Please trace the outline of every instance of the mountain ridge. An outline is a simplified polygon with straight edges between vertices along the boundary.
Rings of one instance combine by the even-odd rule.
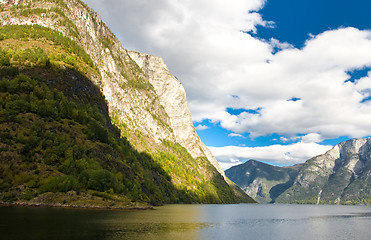
[[[371,138],[359,138],[342,142],[336,145],[331,149],[325,153],[314,157],[306,161],[304,164],[291,167],[276,167],[255,161],[236,166],[226,171],[226,175],[234,181],[250,195],[263,202],[288,203],[329,204],[360,204],[371,205]],[[287,178],[287,173],[283,173],[280,177],[285,179],[280,183],[268,181],[269,175],[275,175],[279,171],[285,171],[288,169],[296,169],[294,173],[290,179]],[[265,167],[257,178],[246,179],[245,175],[249,175],[254,173],[255,168],[247,168],[253,164]],[[265,187],[266,194],[259,197],[259,186],[261,191]],[[267,193],[273,193],[275,199],[267,198]]]
[[[297,198],[292,202],[343,204],[364,204],[371,205],[371,180],[369,177],[371,174],[371,138],[360,138],[358,139],[353,139],[339,143],[326,153],[309,159],[304,165],[300,171],[292,187],[287,190],[278,198],[278,202],[288,201],[288,197],[295,192]]]
[[[127,168],[128,181],[132,182],[127,191],[132,195],[134,191],[143,191],[139,194],[144,201],[159,202],[191,202],[230,203],[242,201],[252,202],[252,200],[227,179],[215,159],[198,137],[192,123],[183,88],[168,71],[161,59],[150,63],[160,70],[155,74],[166,75],[170,83],[177,87],[177,91],[172,93],[184,112],[169,111],[172,105],[165,101],[158,93],[161,85],[154,87],[148,69],[139,66],[95,12],[79,0],[64,0],[2,1],[0,16],[1,22],[0,31],[5,31],[0,39],[5,56],[9,61],[2,67],[6,72],[10,69],[20,69],[19,73],[30,75],[32,83],[34,78],[44,78],[33,74],[36,72],[48,76],[47,69],[50,66],[58,71],[69,73],[69,68],[76,70],[88,79],[98,88],[105,100],[98,105],[99,112],[106,114],[106,123],[101,122],[97,126],[92,123],[88,127],[96,127],[96,134],[100,134],[104,141],[107,131],[109,140],[115,134],[129,143],[136,150],[132,153],[138,162]],[[82,97],[88,99],[87,103],[95,105],[94,101],[89,101],[89,88],[82,86],[79,91],[87,93],[69,94],[75,90],[71,84],[68,90],[61,84],[52,85],[55,75],[45,82],[68,96],[71,100],[80,102]],[[45,62],[41,65],[37,62],[33,63],[28,60],[22,62],[16,61],[18,55],[13,52],[32,51],[37,44],[46,54]],[[86,55],[87,65],[75,64],[79,57],[70,46],[76,46],[82,47],[81,60]],[[163,184],[168,185],[167,178],[173,186],[165,199],[160,196],[166,190]],[[18,35],[13,37],[13,31],[19,31],[23,26],[30,26],[24,36]],[[119,165],[120,159],[120,154],[112,155],[107,153],[107,158]],[[72,73],[64,77],[71,83],[81,78]],[[149,177],[153,177],[154,185],[148,182],[142,173],[150,171]],[[19,78],[17,74],[4,75],[12,81]],[[116,166],[107,170],[120,175]],[[118,176],[119,183],[125,185],[125,177]],[[67,40],[60,41],[65,36],[73,41],[67,46]],[[175,119],[176,115],[185,117],[184,122]],[[135,167],[144,169],[137,172],[130,170]],[[186,126],[186,134],[181,135],[183,126]],[[36,169],[42,168],[42,164],[36,163]],[[61,174],[58,169],[53,169],[54,174]],[[65,161],[65,154],[61,154],[61,161]],[[21,186],[27,186],[30,182],[22,182]],[[14,184],[14,179],[9,177],[10,184]],[[29,189],[32,193],[37,193],[37,189]],[[17,189],[17,195],[25,191]],[[88,137],[83,131],[81,138]],[[40,71],[30,67],[35,65]],[[82,177],[77,172],[74,177]],[[5,26],[14,26],[13,30]],[[31,154],[40,154],[33,150]],[[102,162],[99,168],[104,167]],[[14,142],[15,136],[11,136]],[[148,196],[151,200],[145,200]],[[26,45],[31,47],[25,49]]]
[[[291,184],[298,173],[298,169],[300,168],[302,164],[297,164],[293,166],[285,167],[281,167],[275,166],[254,160],[251,159],[243,164],[232,167],[226,171],[226,176],[229,178],[239,186],[250,196],[259,202],[264,203],[270,203],[275,201],[279,192],[283,190],[281,189],[287,187]]]

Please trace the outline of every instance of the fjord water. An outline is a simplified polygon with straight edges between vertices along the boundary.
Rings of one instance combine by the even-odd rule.
[[[238,204],[236,205],[170,205],[159,207],[154,210],[134,210],[130,211],[110,210],[98,210],[43,208],[15,207],[0,207],[0,229],[1,239],[129,239],[174,239],[179,240],[190,239],[284,239],[319,240],[324,239],[329,240],[371,239],[371,206],[301,205],[276,205],[254,204]]]

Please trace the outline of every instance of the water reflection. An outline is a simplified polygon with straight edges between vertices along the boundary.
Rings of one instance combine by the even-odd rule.
[[[121,239],[196,239],[200,238],[197,235],[200,229],[210,226],[206,223],[198,222],[199,212],[196,208],[189,207],[189,205],[171,205],[169,206],[159,208],[153,211],[139,211],[121,212],[116,212],[104,221],[100,221],[105,229],[110,229],[111,233],[113,233],[110,239],[119,239],[122,237],[126,237]]]
[[[371,235],[371,208],[366,206],[326,206],[304,205],[273,205],[241,204],[239,205],[171,205],[157,208],[151,211],[119,211],[37,208],[26,208],[0,207],[0,227],[1,239],[129,239],[174,239],[178,240],[187,239],[288,239],[341,239],[369,239]]]
[[[0,227],[1,239],[180,239],[199,239],[198,234],[199,230],[210,225],[206,223],[198,222],[199,212],[196,208],[189,207],[189,205],[173,205],[150,211],[121,211],[99,210],[62,209],[44,208],[28,208],[0,207]]]
[[[235,206],[226,206],[220,211],[211,211],[211,213],[206,209],[204,209],[205,213],[203,216],[213,218],[223,217],[220,224],[216,224],[214,229],[203,229],[201,239],[221,239],[225,238],[232,239],[300,239],[304,240],[315,239],[370,239],[371,232],[368,226],[371,222],[370,207],[358,206],[327,206],[305,205],[250,205]]]

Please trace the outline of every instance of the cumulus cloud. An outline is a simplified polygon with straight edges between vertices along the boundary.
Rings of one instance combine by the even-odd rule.
[[[346,82],[350,77],[346,72],[371,66],[371,32],[358,30],[353,28],[344,28],[323,33],[307,41],[304,49],[295,49],[291,48],[281,51],[270,57],[269,61],[255,64],[244,68],[240,74],[245,76],[245,81],[236,81],[233,94],[241,97],[234,99],[234,108],[259,109],[258,114],[246,111],[238,115],[224,114],[219,113],[215,117],[212,113],[207,116],[213,118],[217,117],[223,127],[238,133],[250,132],[253,137],[276,133],[288,136],[292,136],[301,133],[305,134],[314,133],[319,133],[325,138],[333,138],[343,135],[354,137],[361,137],[370,134],[371,107],[370,102],[361,102],[370,95],[369,78],[364,78],[354,82]]]
[[[195,127],[195,129],[199,131],[205,130],[209,128],[209,127],[205,125],[201,125],[201,124]]]
[[[324,153],[332,148],[332,146],[327,146],[321,145],[314,143],[310,143],[300,142],[295,144],[287,145],[274,145],[262,147],[240,147],[236,146],[214,147],[208,147],[212,152],[224,170],[233,166],[240,164],[245,161],[251,159],[267,162],[273,164],[283,165],[287,165],[299,163],[302,163],[314,156],[319,155]]]
[[[324,140],[320,134],[316,133],[311,133],[306,135],[302,137],[301,136],[302,142],[306,143],[310,143],[314,142],[319,143],[323,141]]]
[[[84,0],[91,6],[98,11],[126,48],[157,55],[164,58],[171,72],[178,77],[186,89],[188,102],[195,123],[207,119],[237,134],[249,133],[252,138],[269,135],[275,133],[289,140],[299,135],[305,135],[297,146],[320,146],[315,144],[326,138],[336,138],[340,136],[363,137],[371,134],[371,101],[366,100],[371,96],[371,80],[370,76],[348,82],[350,71],[371,67],[371,31],[354,29],[350,27],[331,30],[310,37],[301,49],[275,39],[265,40],[257,38],[256,25],[272,27],[275,23],[265,21],[259,13],[266,0],[241,0],[229,1],[207,0],[203,1],[191,0],[186,1],[172,0],[112,0],[102,1]],[[248,110],[237,115],[227,113],[227,108]],[[290,152],[291,159],[299,159]],[[271,150],[278,147],[265,148]]]

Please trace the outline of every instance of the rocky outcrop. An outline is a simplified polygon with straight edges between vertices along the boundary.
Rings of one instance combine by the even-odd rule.
[[[307,161],[301,169],[292,186],[283,193],[277,198],[277,202],[313,203],[348,204],[371,204],[371,138],[366,139],[354,139],[340,143],[324,154],[313,158]]]
[[[249,195],[259,202],[294,203],[327,204],[362,204],[371,205],[371,138],[367,139],[353,139],[340,143],[324,154],[312,158],[308,160],[303,164],[295,165],[291,167],[281,167],[273,166],[253,160],[250,160],[245,163],[226,170],[226,175],[240,187]]]
[[[126,127],[126,137],[130,139],[139,150],[152,149],[158,148],[163,140],[176,142],[185,147],[193,157],[206,157],[217,169],[223,175],[225,174],[211,153],[199,138],[193,126],[189,109],[187,103],[184,89],[180,82],[169,73],[163,60],[157,57],[128,51],[124,49],[119,41],[103,22],[99,15],[79,0],[64,1],[63,13],[73,22],[73,27],[65,24],[61,24],[60,17],[51,10],[56,7],[53,1],[30,1],[34,8],[50,8],[50,15],[34,16],[19,16],[15,17],[3,16],[1,25],[18,24],[36,24],[58,30],[79,43],[88,53],[99,70],[100,76],[89,76],[101,89],[108,103],[110,115],[120,123],[124,123]],[[8,1],[8,5],[18,4],[19,1]],[[141,135],[146,140],[138,139],[137,135]]]
[[[89,55],[101,74],[87,76],[100,88],[108,103],[110,115],[118,122],[126,126],[126,137],[130,139],[138,150],[153,149],[157,148],[163,139],[174,142],[175,138],[169,125],[170,121],[168,116],[159,101],[156,93],[141,69],[137,65],[130,57],[119,41],[103,22],[99,15],[79,0],[74,0],[64,1],[62,5],[57,5],[52,1],[30,1],[34,9],[50,9],[49,14],[23,16],[23,15],[10,16],[5,13],[0,14],[2,18],[2,25],[10,25],[35,24],[57,30],[80,44]],[[138,135],[142,136],[147,140],[139,139]],[[8,4],[12,4],[12,1],[8,1]],[[63,11],[63,15],[60,15],[60,11]],[[70,21],[65,21],[66,17]]]
[[[210,151],[200,139],[195,130],[186,98],[186,93],[181,83],[169,72],[165,63],[161,58],[151,55],[130,51],[128,51],[130,56],[139,66],[144,72],[153,86],[159,98],[161,104],[164,108],[170,120],[170,125],[175,136],[175,140],[181,145],[186,148],[191,155],[195,158],[206,156],[208,159],[220,173],[224,176],[224,172]]]
[[[130,129],[134,129],[151,138],[156,144],[145,147],[156,148],[161,141],[166,140],[179,143],[195,158],[205,156],[224,177],[224,172],[210,151],[199,138],[194,128],[190,112],[187,103],[185,91],[181,84],[168,70],[164,62],[161,58],[145,54],[125,50],[119,41],[108,29],[97,14],[86,6],[82,9],[75,6],[81,1],[67,1],[66,3],[71,5],[68,9],[80,9],[71,12],[71,16],[77,24],[79,31],[86,33],[83,42],[88,53],[92,56],[93,60],[99,67],[102,74],[103,91],[113,115],[119,118],[120,122],[126,123]],[[140,84],[134,84],[135,91],[124,90],[122,85],[126,87],[130,84],[121,84],[139,80]],[[121,73],[132,72],[132,68],[136,65],[140,66],[133,75]],[[110,42],[104,44],[104,40]],[[99,53],[96,49],[102,49]]]
[[[3,4],[7,4],[18,5],[19,3],[23,3],[23,0],[0,0],[0,3]]]

